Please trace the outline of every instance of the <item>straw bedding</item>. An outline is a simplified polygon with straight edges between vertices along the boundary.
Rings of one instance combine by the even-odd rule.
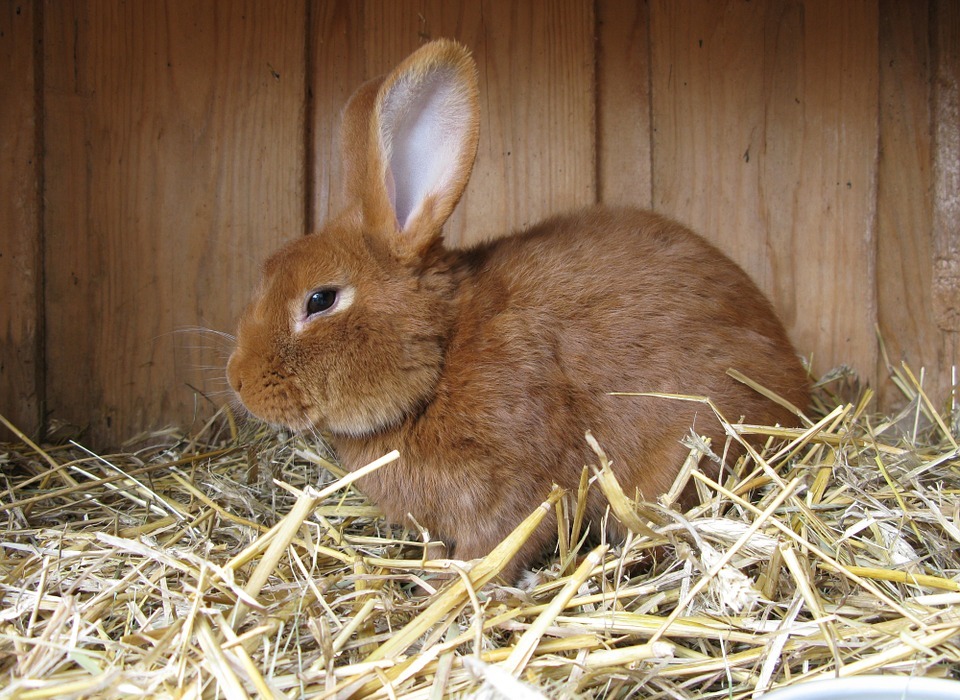
[[[731,441],[755,434],[767,443],[711,483],[695,466],[725,448],[690,439],[691,456],[681,478],[695,481],[704,505],[682,515],[660,503],[636,503],[620,487],[600,445],[578,493],[554,494],[490,556],[474,563],[427,560],[429,533],[389,528],[316,442],[237,425],[225,413],[192,436],[169,432],[151,436],[123,454],[94,455],[76,443],[42,447],[27,443],[0,446],[0,508],[6,525],[0,547],[0,697],[304,698],[575,697],[750,698],[774,688],[815,678],[875,673],[955,677],[960,667],[960,478],[956,406],[934,406],[908,368],[892,373],[908,404],[901,414],[886,418],[873,416],[870,390],[841,401],[842,377],[822,382],[809,428],[792,430],[727,423]],[[518,589],[496,581],[497,571],[549,508],[558,509],[560,533],[557,555]],[[610,515],[630,528],[630,538],[587,549],[578,505],[583,490],[600,488],[610,501]],[[390,456],[369,468],[390,469]]]

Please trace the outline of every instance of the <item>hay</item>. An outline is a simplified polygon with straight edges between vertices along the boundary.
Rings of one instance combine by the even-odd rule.
[[[593,471],[585,471],[579,493],[546,493],[540,507],[488,557],[473,563],[429,559],[428,533],[391,529],[317,444],[219,420],[190,437],[167,431],[120,455],[95,455],[76,444],[42,447],[25,442],[0,447],[0,509],[7,524],[0,546],[0,667],[4,698],[136,697],[437,698],[453,695],[510,698],[577,697],[750,698],[774,688],[815,678],[875,673],[951,676],[960,665],[960,479],[956,405],[938,412],[906,367],[892,376],[907,398],[907,408],[889,419],[870,416],[870,390],[845,403],[833,393],[842,377],[819,388],[815,422],[796,430],[727,423],[730,440],[768,437],[767,444],[712,482],[695,467],[725,447],[690,439],[691,455],[672,494],[691,478],[705,503],[683,515],[659,503],[635,503],[624,493],[598,444]],[[497,583],[497,573],[551,508],[558,509],[558,554],[521,589]],[[630,527],[630,538],[585,551],[582,503],[585,490],[599,487],[611,503],[609,515]],[[391,469],[389,455],[369,469]]]

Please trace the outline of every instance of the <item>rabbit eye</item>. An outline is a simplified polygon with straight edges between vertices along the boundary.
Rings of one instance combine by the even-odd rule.
[[[309,317],[329,310],[333,307],[337,300],[337,289],[322,288],[311,292],[307,299],[306,306],[306,315]]]

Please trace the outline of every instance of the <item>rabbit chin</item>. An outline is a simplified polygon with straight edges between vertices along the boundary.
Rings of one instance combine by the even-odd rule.
[[[244,406],[250,414],[276,429],[290,430],[299,433],[320,433],[353,438],[363,438],[393,427],[400,423],[402,419],[400,415],[374,414],[359,416],[340,416],[334,419],[317,408],[306,408],[293,414],[250,409],[248,406]]]
[[[391,428],[398,424],[398,419],[393,421],[376,423],[361,421],[352,422],[344,421],[339,421],[335,423],[328,421],[318,424],[324,426],[318,429],[330,435],[335,438],[339,436],[347,438],[362,439]],[[318,423],[313,425],[317,427]]]
[[[293,411],[276,409],[272,411],[264,406],[252,407],[241,399],[242,403],[249,413],[276,428],[283,428],[303,433],[322,433],[358,439],[367,437],[394,428],[402,423],[410,411],[410,407],[399,403],[386,401],[345,407],[340,406],[326,409],[315,405],[304,405],[299,409]],[[421,402],[413,401],[415,405]]]
[[[402,423],[407,412],[403,407],[393,403],[384,402],[352,407],[348,410],[334,410],[322,414],[318,411],[307,411],[306,416],[313,428],[332,435],[360,439],[394,428]]]

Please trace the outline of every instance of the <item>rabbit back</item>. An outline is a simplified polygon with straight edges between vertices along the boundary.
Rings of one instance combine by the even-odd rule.
[[[554,483],[575,491],[584,465],[596,462],[583,436],[590,430],[611,457],[615,473],[628,494],[653,499],[670,487],[689,450],[680,441],[693,430],[721,449],[726,435],[710,408],[703,403],[654,396],[612,396],[611,392],[642,392],[710,397],[728,419],[764,424],[796,424],[798,416],[731,378],[726,370],[737,369],[801,408],[808,400],[807,376],[769,302],[736,264],[687,228],[650,212],[596,208],[548,220],[528,232],[449,255],[455,286],[455,321],[446,349],[441,376],[429,401],[394,429],[374,437],[335,439],[342,456],[356,467],[395,447],[401,451],[400,463],[364,479],[360,485],[395,520],[403,522],[408,513],[431,532],[445,540],[459,558],[483,556],[543,500]],[[528,565],[550,542],[556,526],[548,522],[528,544],[516,566]],[[605,507],[596,493],[587,507],[596,527]],[[716,473],[717,466],[704,459],[703,469]]]

